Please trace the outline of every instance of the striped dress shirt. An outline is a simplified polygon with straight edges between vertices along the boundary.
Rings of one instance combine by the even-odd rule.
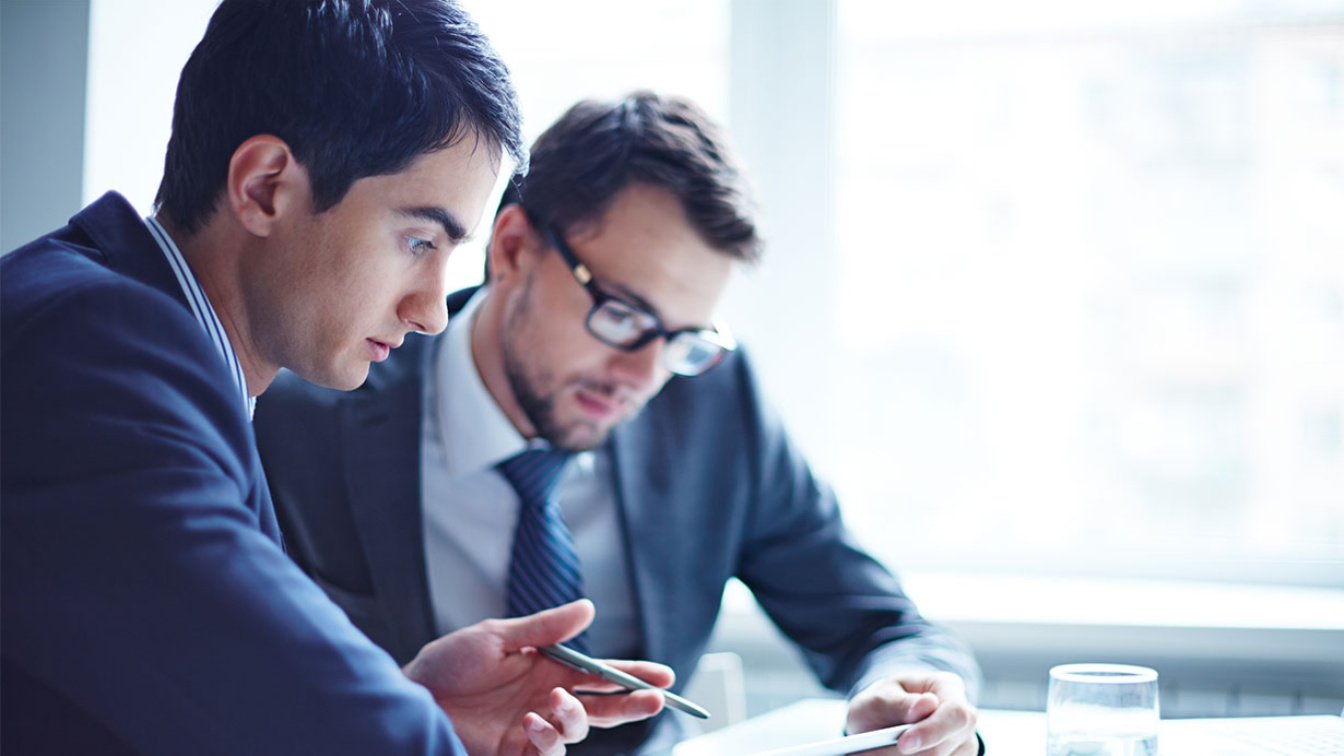
[[[245,377],[237,356],[216,314],[176,244],[157,220],[149,216],[146,220],[149,230],[160,246],[183,291],[195,317],[212,341],[224,360],[233,377],[250,419],[254,413],[255,399],[249,396]]]

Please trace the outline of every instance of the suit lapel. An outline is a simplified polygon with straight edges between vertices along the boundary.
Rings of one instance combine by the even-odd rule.
[[[435,636],[425,565],[420,499],[420,444],[421,372],[416,369],[431,352],[429,339],[408,337],[407,342],[371,376],[364,387],[341,403],[342,460],[356,528],[365,551],[375,593],[383,608],[398,645],[393,654],[400,660],[407,660]]]

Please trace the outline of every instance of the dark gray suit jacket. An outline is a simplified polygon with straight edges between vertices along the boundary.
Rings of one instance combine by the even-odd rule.
[[[857,546],[843,525],[832,491],[816,479],[762,400],[746,356],[740,350],[715,369],[695,379],[673,378],[639,416],[616,429],[608,442],[615,473],[614,485],[644,646],[630,653],[674,667],[679,683],[686,681],[704,650],[718,613],[725,582],[735,575],[750,588],[767,614],[800,648],[824,685],[842,692],[853,691],[898,668],[915,666],[959,672],[974,697],[980,675],[966,646],[920,616],[895,578]],[[421,528],[420,445],[423,380],[429,367],[432,339],[410,336],[388,361],[373,366],[366,384],[352,394],[317,388],[285,372],[259,400],[254,425],[290,553],[374,641],[403,663],[434,637]],[[627,753],[649,737],[648,724],[595,733],[572,751],[577,754]],[[449,312],[458,312],[474,289],[450,296]]]

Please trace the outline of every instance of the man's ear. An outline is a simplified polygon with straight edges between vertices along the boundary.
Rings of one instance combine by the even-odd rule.
[[[492,286],[509,285],[524,278],[537,256],[532,251],[542,243],[539,233],[532,225],[521,205],[511,204],[499,211],[495,219],[490,243],[488,247],[487,269]]]
[[[272,135],[257,135],[246,140],[235,150],[230,161],[226,185],[227,200],[233,215],[241,225],[254,235],[263,237],[270,236],[277,219],[305,208],[311,203],[311,188],[306,170],[298,163],[286,142]]]

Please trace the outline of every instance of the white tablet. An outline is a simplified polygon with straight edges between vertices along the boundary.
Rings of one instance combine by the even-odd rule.
[[[752,756],[840,756],[893,745],[897,742],[899,735],[912,725],[906,724],[799,746],[790,747],[752,754]]]

